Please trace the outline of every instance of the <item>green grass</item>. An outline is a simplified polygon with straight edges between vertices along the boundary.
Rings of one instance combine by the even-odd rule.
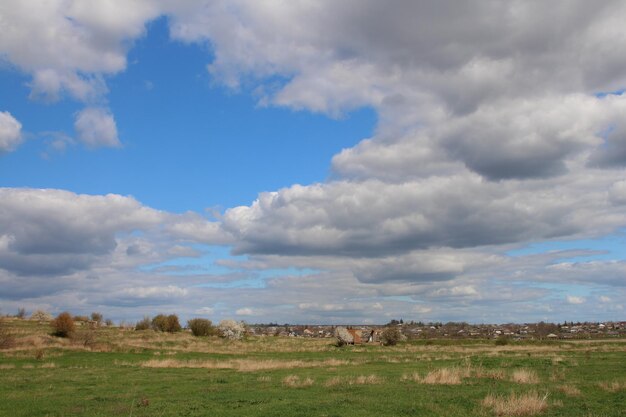
[[[495,415],[481,403],[490,394],[504,396],[534,392],[547,396],[548,407],[541,416],[624,416],[626,400],[626,340],[610,341],[511,344],[497,347],[493,341],[415,342],[392,347],[366,346],[339,348],[332,346],[332,340],[280,338],[258,338],[236,343],[213,338],[194,338],[185,332],[175,335],[105,329],[96,330],[96,343],[89,348],[48,336],[48,325],[15,320],[7,323],[17,337],[17,347],[0,352],[0,416],[486,416]],[[174,360],[178,364],[194,361],[208,364],[273,361],[275,370],[243,371],[235,367],[227,369],[203,368],[147,368],[140,365],[148,360]],[[418,381],[430,372],[444,367],[463,373],[460,385],[426,384]],[[510,375],[517,369],[531,370],[540,378],[536,385],[511,382]],[[300,380],[313,379],[312,386],[291,386],[283,381],[289,376],[297,376]],[[308,367],[328,360],[336,360],[337,365]],[[370,375],[376,375],[371,384],[357,383]]]

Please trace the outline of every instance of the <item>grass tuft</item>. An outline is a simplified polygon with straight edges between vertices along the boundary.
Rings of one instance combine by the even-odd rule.
[[[340,385],[373,385],[385,383],[385,379],[374,374],[370,375],[364,375],[353,377],[344,377],[336,376],[329,379],[323,384],[327,387],[330,387]]]
[[[566,395],[572,397],[576,397],[581,395],[581,391],[576,387],[572,385],[562,385],[558,387],[558,390],[562,392]]]
[[[486,369],[482,367],[473,368],[473,375],[477,378],[481,378],[497,380],[502,380],[506,379],[506,372],[501,369]]]
[[[468,376],[467,371],[459,368],[442,368],[429,372],[420,382],[424,384],[433,384],[452,385],[456,385],[461,384],[463,377]]]
[[[511,377],[511,381],[518,383],[525,384],[535,384],[539,383],[539,378],[535,372],[531,370],[525,369],[519,369],[514,371]]]
[[[542,396],[536,392],[531,392],[524,394],[517,394],[513,393],[506,397],[498,396],[490,394],[481,402],[483,406],[492,410],[495,415],[500,416],[529,416],[536,415],[546,410],[548,406],[547,401],[548,394]]]
[[[626,390],[626,383],[621,383],[618,381],[614,381],[610,382],[603,382],[598,384],[603,390],[614,393],[621,391]]]
[[[308,377],[303,379],[296,375],[289,375],[283,379],[283,385],[287,387],[294,388],[310,387],[314,384],[314,380]]]

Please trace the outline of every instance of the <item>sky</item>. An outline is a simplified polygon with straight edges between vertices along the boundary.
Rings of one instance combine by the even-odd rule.
[[[172,0],[34,1],[4,0],[0,7],[0,314],[13,314],[20,308],[87,315],[95,310],[114,320],[131,322],[148,315],[177,313],[181,318],[237,319],[252,323],[386,323],[392,319],[486,323],[626,320],[626,68],[626,3],[619,1],[526,1],[494,2],[330,0]]]

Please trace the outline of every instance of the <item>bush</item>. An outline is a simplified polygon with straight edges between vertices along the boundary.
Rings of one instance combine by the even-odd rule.
[[[336,345],[337,346],[339,347],[354,343],[354,338],[352,334],[348,332],[348,330],[344,327],[339,326],[335,328],[334,334],[337,340]]]
[[[75,329],[74,321],[71,315],[67,312],[62,312],[53,320],[51,324],[54,329],[54,335],[61,337],[70,337],[74,333]]]
[[[174,332],[178,332],[182,330],[182,326],[180,325],[179,320],[177,315],[169,315],[166,320],[167,326],[166,331],[169,332],[173,333]]]
[[[495,345],[498,346],[504,346],[509,344],[509,338],[504,336],[500,336],[502,337],[498,337],[495,341]]]
[[[216,334],[216,330],[209,319],[195,318],[187,321],[187,326],[191,331],[194,336],[211,336]]]
[[[136,323],[135,328],[135,330],[147,330],[151,328],[152,319],[148,316],[144,316],[144,318]]]
[[[89,321],[89,317],[82,315],[75,315],[73,318],[74,321],[77,322],[87,322]]]
[[[219,327],[220,336],[229,339],[234,340],[238,340],[242,338],[245,332],[245,326],[243,322],[237,322],[233,320],[222,320],[219,324],[218,329]]]
[[[113,321],[110,319],[106,319],[105,321],[105,325],[108,327],[110,327],[114,325]]]
[[[92,312],[91,315],[91,320],[95,322],[99,326],[102,324],[103,320],[103,315],[100,313],[96,312]]]
[[[153,318],[152,323],[152,328],[159,331],[172,333],[177,332],[183,330],[179,322],[178,316],[173,314],[167,316],[160,314]]]
[[[37,311],[33,312],[30,318],[32,320],[42,322],[48,322],[52,320],[54,318],[50,314],[44,311],[40,310],[35,310]]]
[[[400,341],[401,341],[403,337],[401,333],[397,328],[393,327],[387,327],[382,333],[380,338],[383,345],[386,346],[392,346],[396,345]]]
[[[17,313],[15,317],[20,319],[24,319],[26,315],[26,310],[23,308],[18,308],[18,309]]]
[[[95,345],[96,339],[96,331],[92,326],[88,329],[77,332],[72,335],[72,341],[76,342],[84,347],[91,347]]]

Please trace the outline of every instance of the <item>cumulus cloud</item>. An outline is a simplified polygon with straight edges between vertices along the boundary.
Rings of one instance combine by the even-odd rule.
[[[105,147],[117,147],[121,146],[118,136],[117,127],[113,115],[107,109],[99,108],[86,108],[76,114],[74,126],[78,136],[78,139],[90,148]]]
[[[211,307],[202,307],[194,311],[195,314],[204,315],[212,315],[215,313],[215,309]]]
[[[116,0],[93,3],[88,5],[79,1],[54,0],[41,3],[36,7],[18,0],[7,0],[0,3],[0,24],[3,34],[0,44],[0,56],[33,76],[31,86],[33,95],[49,100],[57,100],[65,91],[78,100],[93,100],[107,90],[101,75],[116,73],[126,68],[126,53],[131,41],[144,33],[145,23],[160,14],[158,4],[149,0],[142,0],[131,3]]]
[[[247,308],[241,308],[236,310],[235,313],[236,315],[243,316],[250,316],[255,315],[255,313],[253,309],[249,308],[245,307]]]
[[[12,116],[11,113],[5,111],[0,113],[0,154],[12,151],[21,143],[22,139],[21,129],[22,127],[21,123]]]
[[[373,318],[402,311],[465,319],[474,304],[498,321],[504,303],[514,303],[533,318],[541,308],[548,314],[556,308],[544,286],[532,287],[532,283],[607,285],[623,296],[623,261],[563,262],[563,258],[581,253],[507,256],[505,251],[543,240],[587,238],[613,232],[626,225],[624,174],[626,97],[615,92],[626,86],[626,55],[614,53],[626,47],[626,5],[618,0],[592,4],[586,1],[512,2],[393,1],[393,5],[372,0],[270,2],[249,0],[177,2],[167,0],[109,1],[87,6],[80,2],[53,0],[34,10],[15,0],[0,4],[0,56],[32,75],[32,95],[53,100],[67,94],[89,105],[76,115],[75,132],[88,147],[120,146],[115,120],[109,111],[95,104],[107,90],[105,78],[126,68],[126,52],[150,19],[167,14],[173,40],[212,45],[206,67],[214,80],[236,89],[254,89],[262,105],[278,105],[337,116],[363,105],[375,109],[380,123],[371,137],[333,157],[331,181],[262,193],[251,205],[231,208],[214,222],[192,213],[176,216],[160,213],[122,196],[78,196],[57,191],[7,190],[0,201],[0,249],[5,283],[15,276],[74,276],[82,271],[115,280],[136,266],[188,253],[183,242],[233,245],[234,253],[250,256],[244,261],[222,260],[219,266],[237,268],[248,273],[280,267],[315,268],[320,272],[266,279],[263,287],[249,292],[214,288],[189,291],[173,282],[150,283],[155,275],[135,271],[133,290],[120,287],[115,291],[131,303],[169,303],[183,296],[190,313],[205,306],[207,297],[262,314],[281,304],[287,316],[340,322],[347,317]],[[162,236],[119,236],[134,230],[155,231]],[[214,306],[215,314],[232,314],[230,307]],[[561,304],[586,301],[569,294]],[[25,32],[32,41],[24,45]]]
[[[390,184],[375,180],[363,182],[336,182],[306,186],[295,186],[272,193],[263,193],[250,207],[239,207],[227,210],[222,219],[222,228],[234,236],[236,253],[325,254],[359,256],[401,253],[416,249],[443,247],[463,248],[521,242],[590,233],[609,232],[626,221],[621,210],[608,203],[602,179],[593,185],[584,174],[568,178],[569,187],[557,188],[560,182],[530,183],[491,183],[469,174],[464,176],[436,177],[399,184]],[[599,218],[593,215],[600,210],[607,213],[606,217]]]
[[[153,299],[156,298],[158,299],[176,297],[181,297],[187,295],[188,290],[174,285],[170,285],[165,287],[134,287],[128,288],[122,291],[121,297],[136,298],[142,299],[149,298]]]
[[[570,295],[567,295],[566,297],[566,301],[570,304],[576,304],[574,305],[583,304],[587,301],[583,298],[584,297]]]
[[[97,196],[81,195],[59,190],[16,189],[4,188],[0,190],[0,248],[1,268],[20,274],[63,274],[88,267],[100,256],[113,253],[117,246],[116,235],[120,233],[147,229],[156,225],[164,220],[163,214],[155,210],[143,206],[132,198],[115,195]]]

